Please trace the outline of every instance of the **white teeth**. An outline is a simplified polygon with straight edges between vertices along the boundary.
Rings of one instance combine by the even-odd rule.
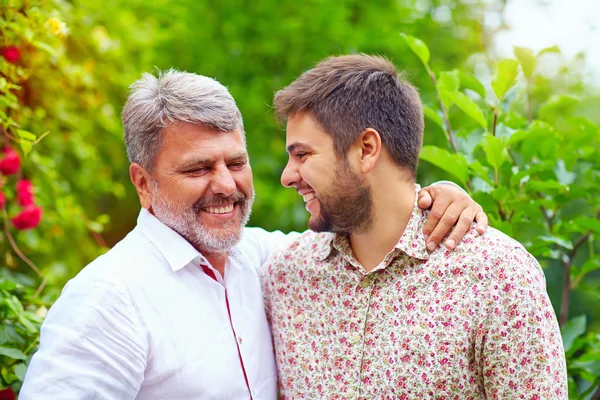
[[[302,196],[305,202],[308,202],[314,198],[315,198],[314,192],[310,192],[310,193],[305,194]]]
[[[209,213],[218,214],[222,214],[232,212],[234,208],[234,205],[229,205],[231,206],[221,207],[208,207],[203,210],[207,211]]]

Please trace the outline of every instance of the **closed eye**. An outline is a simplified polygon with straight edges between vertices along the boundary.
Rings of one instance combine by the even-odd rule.
[[[199,173],[203,173],[207,172],[210,168],[206,167],[198,167],[200,168],[189,169],[191,170],[186,170],[185,172],[190,174]]]
[[[237,162],[229,164],[228,163],[228,168],[236,170],[238,170],[244,167],[247,164],[244,162]]]

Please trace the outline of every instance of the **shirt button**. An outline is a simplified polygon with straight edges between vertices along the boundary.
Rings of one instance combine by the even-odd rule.
[[[364,289],[368,288],[370,286],[371,282],[370,283],[370,279],[368,276],[364,278],[360,281],[360,287]]]
[[[352,344],[356,344],[360,342],[361,338],[360,334],[354,334],[350,339],[350,340]]]
[[[243,341],[241,337],[238,337],[238,342],[240,345],[244,342]]]

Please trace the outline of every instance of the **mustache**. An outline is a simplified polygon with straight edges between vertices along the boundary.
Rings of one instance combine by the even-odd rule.
[[[204,196],[199,199],[194,203],[193,208],[196,213],[200,211],[203,208],[209,207],[214,207],[225,206],[234,203],[239,203],[240,206],[244,206],[247,202],[248,198],[245,194],[238,190],[237,192],[229,196]]]

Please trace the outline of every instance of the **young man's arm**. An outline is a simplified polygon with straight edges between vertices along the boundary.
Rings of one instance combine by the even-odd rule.
[[[486,302],[483,306],[482,318],[478,327],[478,335],[475,353],[477,367],[480,373],[487,399],[515,399],[519,398],[560,400],[568,398],[566,363],[559,326],[553,309],[547,294],[544,275],[536,259],[522,248],[516,248],[495,267],[486,296]]]

